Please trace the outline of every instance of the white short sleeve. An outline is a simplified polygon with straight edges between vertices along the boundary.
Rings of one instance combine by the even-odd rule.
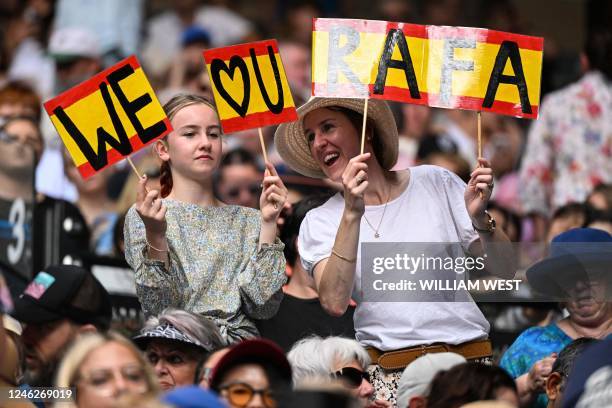
[[[343,198],[338,194],[326,202],[323,206],[313,209],[307,213],[301,225],[298,240],[298,248],[303,268],[312,276],[314,268],[318,262],[329,257],[331,253],[336,237],[342,212]]]

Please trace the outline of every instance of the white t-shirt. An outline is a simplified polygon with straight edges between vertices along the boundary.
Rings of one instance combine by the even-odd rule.
[[[370,346],[386,351],[439,342],[458,344],[468,341],[487,338],[490,325],[474,302],[361,302],[360,296],[361,270],[361,252],[359,244],[357,254],[355,284],[352,297],[358,302],[354,317],[356,338],[363,346]],[[410,168],[410,179],[406,190],[397,198],[389,202],[379,230],[380,238],[374,238],[374,232],[362,216],[359,242],[460,242],[466,250],[478,236],[471,224],[464,200],[465,183],[454,174],[442,168],[428,165]],[[302,223],[298,240],[300,255],[304,268],[312,274],[315,265],[320,261],[330,257],[344,207],[344,200],[341,194],[336,194],[323,205],[308,212]],[[373,226],[377,226],[383,214],[384,205],[366,206],[365,215]]]

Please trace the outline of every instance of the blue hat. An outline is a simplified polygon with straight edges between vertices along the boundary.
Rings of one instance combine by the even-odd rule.
[[[197,386],[188,386],[186,387],[179,387],[167,393],[162,397],[162,401],[178,408],[225,408],[225,406],[214,393],[203,389]]]
[[[182,34],[181,41],[181,46],[185,47],[194,43],[199,43],[210,44],[211,40],[210,33],[203,28],[196,25],[194,25],[185,29]]]
[[[528,283],[537,291],[545,295],[556,297],[568,298],[567,289],[572,288],[577,281],[588,281],[603,277],[609,281],[612,276],[610,269],[612,262],[612,235],[605,231],[592,228],[576,228],[557,235],[551,243],[549,256],[533,265],[526,271]]]
[[[573,367],[568,380],[567,386],[563,395],[563,408],[584,407],[612,407],[612,336],[608,336],[605,340],[596,343],[586,349],[578,358]]]

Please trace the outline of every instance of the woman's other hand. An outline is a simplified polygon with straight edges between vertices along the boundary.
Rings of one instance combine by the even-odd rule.
[[[472,220],[473,224],[482,229],[486,229],[488,218],[485,213],[493,188],[493,173],[489,161],[483,158],[478,159],[479,166],[471,173],[471,177],[467,185],[464,195],[465,202],[468,213]]]

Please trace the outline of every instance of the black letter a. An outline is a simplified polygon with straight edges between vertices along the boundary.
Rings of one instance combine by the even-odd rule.
[[[396,29],[391,29],[388,34],[385,43],[384,49],[379,63],[378,72],[373,89],[373,94],[383,94],[386,82],[387,72],[389,68],[394,68],[404,70],[411,98],[416,99],[420,99],[420,94],[411,58],[405,38],[402,30]],[[403,60],[395,60],[391,59],[394,50],[396,45],[398,45]]]
[[[494,66],[491,74],[486,93],[482,106],[488,108],[492,107],[500,83],[512,84],[517,86],[520,99],[522,112],[531,115],[532,111],[528,95],[527,87],[518,46],[516,42],[508,41],[503,41],[498,52]],[[503,71],[509,57],[515,76],[504,75]]]
[[[65,112],[62,107],[55,108],[53,112],[80,149],[94,170],[98,171],[107,165],[108,161],[106,148],[108,144],[124,156],[129,155],[133,150],[128,137],[125,131],[114,106],[106,83],[100,83],[100,91],[112,122],[119,139],[118,141],[100,126],[97,130],[97,145],[98,149],[97,154],[93,149],[85,137]]]

